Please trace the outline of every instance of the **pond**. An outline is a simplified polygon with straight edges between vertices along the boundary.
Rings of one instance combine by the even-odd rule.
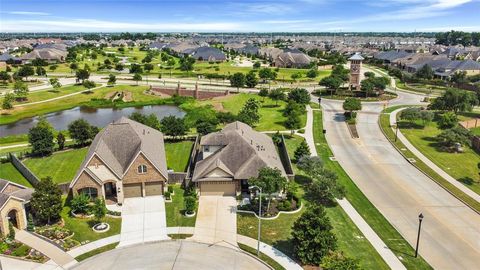
[[[115,109],[117,108],[102,108],[98,109],[94,108],[77,107],[67,110],[52,113],[44,115],[56,130],[64,130],[68,129],[68,125],[73,121],[81,118],[93,125],[99,127],[103,127],[123,116],[129,117],[134,111],[148,115],[152,113],[156,115],[160,119],[169,116],[184,117],[186,113],[176,106],[166,105],[153,105],[155,106],[132,107]],[[0,137],[29,133],[29,129],[38,124],[39,118],[37,115],[36,117],[28,118],[9,124],[0,126]]]

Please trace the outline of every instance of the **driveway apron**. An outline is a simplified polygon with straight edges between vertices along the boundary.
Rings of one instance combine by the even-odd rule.
[[[150,197],[129,198],[125,199],[122,209],[122,220],[121,233],[119,247],[148,242],[165,240],[170,239],[167,235],[166,226],[165,204],[163,196],[148,196]]]
[[[237,229],[236,218],[236,201],[234,197],[228,196],[201,196],[199,200],[199,206],[195,228],[195,232],[192,240],[205,243],[213,244],[217,244],[236,247],[237,245],[236,233]]]

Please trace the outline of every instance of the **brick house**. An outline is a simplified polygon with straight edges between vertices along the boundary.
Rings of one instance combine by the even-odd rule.
[[[104,197],[108,203],[123,203],[124,198],[162,195],[168,178],[163,134],[157,130],[124,117],[110,124],[100,131],[94,139],[82,164],[70,185],[70,189],[74,195],[82,193],[92,197]]]
[[[28,206],[34,190],[19,184],[8,181],[9,180],[0,179],[0,233],[4,235],[9,234],[9,222],[13,223],[13,226],[19,229],[25,229],[27,225],[27,212]]]
[[[248,191],[248,179],[252,177],[257,177],[259,169],[265,167],[278,168],[283,176],[288,177],[276,148],[271,138],[267,135],[254,130],[247,124],[238,121],[226,125],[221,131],[208,134],[202,137],[200,141],[200,147],[192,178],[192,180],[199,189],[201,195],[212,195],[233,196]]]

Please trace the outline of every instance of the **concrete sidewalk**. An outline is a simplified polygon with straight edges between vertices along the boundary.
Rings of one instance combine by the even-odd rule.
[[[291,270],[302,270],[303,268],[298,264],[283,253],[275,248],[267,244],[260,242],[260,251],[278,263],[286,269]],[[249,237],[237,234],[237,242],[248,246],[256,250],[258,244],[257,240]]]
[[[386,245],[375,232],[368,224],[359,214],[345,197],[343,200],[336,200],[345,212],[374,248],[379,254],[386,263],[391,269],[406,269],[405,267],[390,249]],[[310,106],[307,106],[307,120],[305,132],[304,136],[310,149],[311,156],[318,156],[316,149],[313,134],[313,111]]]
[[[85,245],[80,246],[68,251],[67,253],[74,258],[88,252],[102,247],[111,244],[115,243],[120,241],[120,234],[119,234],[100,239],[89,243]]]
[[[39,251],[51,259],[57,264],[65,268],[78,262],[73,258],[73,257],[54,245],[41,238],[23,230],[16,230],[15,239]]]
[[[61,267],[51,260],[48,261],[42,264],[40,263],[18,259],[13,258],[0,255],[0,269],[3,270],[63,270],[65,269]]]
[[[467,187],[451,176],[446,172],[421,153],[416,147],[412,145],[406,137],[402,134],[401,130],[398,130],[398,138],[414,155],[447,181],[456,187],[464,193],[478,202],[480,202],[480,194],[476,193]],[[397,114],[407,108],[400,108],[390,113],[390,125],[397,125]],[[391,129],[395,132],[393,128]]]

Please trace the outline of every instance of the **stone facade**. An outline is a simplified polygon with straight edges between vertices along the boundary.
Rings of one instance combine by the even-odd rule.
[[[103,194],[103,187],[96,181],[87,173],[85,172],[86,171],[82,172],[72,189],[74,195],[78,195],[78,191],[82,189],[87,187],[96,188],[98,193],[99,198],[100,197],[104,197]]]
[[[0,231],[1,231],[3,235],[5,235],[9,233],[9,231],[8,226],[9,228],[8,214],[12,211],[16,211],[16,216],[17,224],[19,229],[25,229],[27,224],[26,217],[25,208],[24,210],[23,202],[15,198],[10,198],[0,211]]]

